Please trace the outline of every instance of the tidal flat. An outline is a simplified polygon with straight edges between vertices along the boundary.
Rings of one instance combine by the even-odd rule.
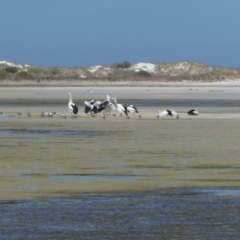
[[[94,87],[90,94],[84,93],[91,87],[61,88],[44,87],[40,88],[27,88],[5,87],[0,89],[0,154],[0,206],[2,218],[0,222],[0,239],[18,239],[22,237],[29,239],[35,235],[38,240],[44,238],[74,239],[82,233],[82,239],[95,238],[100,234],[104,239],[120,239],[124,238],[139,239],[155,239],[161,235],[167,238],[180,239],[207,238],[220,239],[219,229],[232,239],[238,239],[240,233],[236,225],[240,206],[239,189],[240,164],[239,159],[240,152],[239,145],[240,112],[239,89],[234,86],[196,86],[120,87]],[[99,115],[92,117],[84,113],[84,100],[104,100],[106,94],[116,96],[120,103],[136,105],[141,114],[141,119],[136,115],[129,118],[108,116],[104,119]],[[68,91],[73,93],[73,100],[80,107],[77,119],[70,118],[69,113],[64,120],[59,113],[67,113]],[[157,112],[166,108],[175,109],[180,115],[180,119],[170,118],[156,119]],[[40,117],[41,111],[57,111],[54,117]],[[193,117],[185,113],[192,108],[197,108],[200,114]],[[32,113],[31,117],[26,116],[28,112]]]

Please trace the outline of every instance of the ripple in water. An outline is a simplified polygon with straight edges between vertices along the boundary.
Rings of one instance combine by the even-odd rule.
[[[103,134],[102,131],[92,130],[77,130],[73,131],[69,130],[48,130],[38,129],[40,130],[32,129],[7,129],[0,131],[0,137],[26,137],[47,136],[59,137],[66,136],[99,136]]]

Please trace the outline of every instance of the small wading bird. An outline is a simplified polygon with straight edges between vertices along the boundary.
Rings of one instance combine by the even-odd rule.
[[[49,117],[53,117],[54,115],[54,113],[53,112],[49,112],[48,115]]]
[[[29,111],[27,114],[28,117],[31,117],[31,113]]]
[[[66,120],[66,115],[63,113],[61,113],[61,117],[65,118]]]
[[[73,104],[71,92],[69,92],[68,96],[69,94],[69,99],[68,108],[71,115],[72,116],[73,116],[77,115],[78,111],[78,108],[74,102]]]
[[[192,109],[186,113],[189,115],[194,116],[200,115],[199,114],[197,109]]]
[[[158,115],[156,116],[157,118],[162,117],[170,116],[174,116],[178,119],[179,118],[179,114],[176,112],[174,111],[176,110],[172,110],[166,109],[168,110],[159,111]]]

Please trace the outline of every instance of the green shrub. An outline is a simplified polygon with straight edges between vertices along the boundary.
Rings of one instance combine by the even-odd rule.
[[[131,67],[131,63],[130,63],[126,61],[122,62],[124,63],[115,63],[110,67],[115,68],[130,68]]]
[[[139,70],[141,71],[134,73],[137,75],[143,77],[149,77],[152,75],[148,72],[143,70]]]
[[[4,70],[0,70],[0,78],[3,79],[7,77],[8,75],[8,73]]]
[[[7,67],[4,69],[7,73],[14,74],[17,72],[18,72],[18,68],[16,67]]]

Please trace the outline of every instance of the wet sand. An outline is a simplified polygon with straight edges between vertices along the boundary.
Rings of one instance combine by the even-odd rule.
[[[113,154],[118,161],[105,160],[111,152],[105,152],[100,148],[91,156],[95,159],[92,166],[85,151],[86,161],[80,162],[88,165],[84,171],[99,174],[99,167],[93,168],[94,164],[102,164],[103,170],[108,169],[119,176],[112,184],[101,178],[95,180],[95,184],[88,184],[88,179],[84,180],[85,186],[81,184],[82,178],[78,179],[78,172],[83,170],[75,166],[81,159],[68,159],[64,148],[56,155],[63,158],[56,160],[54,151],[49,149],[52,144],[49,137],[46,144],[33,138],[27,138],[26,144],[18,137],[19,150],[27,152],[22,154],[22,163],[26,164],[27,168],[18,162],[19,152],[9,151],[16,140],[9,138],[1,138],[1,156],[9,157],[7,164],[3,158],[1,168],[0,235],[1,239],[239,239],[240,234],[239,225],[240,196],[237,176],[239,172],[237,139],[238,134],[234,129],[238,128],[240,116],[238,102],[240,90],[237,83],[221,84],[186,84],[177,85],[133,86],[116,87],[112,86],[36,87],[1,87],[0,122],[4,131],[27,125],[30,130],[44,128],[43,134],[52,134],[46,126],[64,131],[69,124],[74,132],[81,125],[93,131],[95,126],[108,127],[108,122],[112,130],[106,134],[106,144],[119,144],[121,140],[126,141],[124,145],[128,151],[136,150],[135,162],[131,162],[131,158],[126,157],[123,152],[114,145]],[[70,119],[66,107],[69,90],[73,93],[74,100],[80,107],[84,100],[103,99],[106,94],[111,94],[124,101],[137,101],[141,110],[141,118],[132,115],[130,119],[109,116],[103,121],[101,114],[93,118],[84,114],[81,106],[77,120]],[[195,142],[194,131],[186,144],[181,143],[181,136],[183,140],[189,138],[188,134],[173,137],[179,125],[182,135],[189,125],[195,128],[197,134],[202,132],[201,141]],[[171,117],[160,119],[156,118],[157,111],[162,110],[167,106],[172,107],[180,113],[180,120]],[[200,115],[196,117],[187,116],[186,110],[205,99],[214,101],[213,105],[200,106]],[[32,162],[23,158],[30,153],[34,159],[31,147],[40,154],[40,144],[44,147],[43,154],[49,154],[46,161]],[[119,161],[132,165],[134,174],[135,167],[141,167],[137,171],[143,176],[143,180],[132,178],[128,168],[122,168]],[[40,119],[40,111],[57,111],[58,115],[53,118]],[[56,166],[58,170],[71,169],[74,178],[67,179],[69,175],[65,175],[60,172],[54,173]],[[162,156],[164,161],[153,165],[162,148],[166,150]],[[123,128],[125,132],[116,140],[113,132]],[[65,125],[59,117],[62,111],[68,114]],[[189,167],[188,162],[196,158],[194,151],[198,151],[197,162]],[[92,137],[87,142],[81,142],[90,151]],[[161,144],[161,148],[153,137],[154,131],[159,134],[158,140]],[[138,126],[141,130],[135,136],[131,135]],[[92,87],[94,91],[90,94],[84,93]],[[26,114],[29,110],[33,115],[29,119]],[[179,162],[179,158],[186,159],[186,163]],[[101,142],[101,133],[95,137]],[[188,145],[195,148],[189,152]],[[188,151],[179,151],[185,146]],[[210,158],[212,149],[215,158]],[[22,112],[22,116],[17,115],[18,110]],[[76,148],[78,152],[82,154],[81,149]],[[159,122],[159,129],[154,128]],[[20,179],[21,173],[26,177]],[[96,142],[92,148],[98,147]],[[27,185],[33,181],[35,185]],[[147,129],[151,124],[152,130]],[[208,133],[205,139],[204,132]],[[150,101],[149,105],[143,104]],[[126,180],[121,178],[126,175]],[[141,139],[145,135],[147,139]],[[59,140],[59,146],[63,146]],[[67,158],[68,166],[65,165]],[[134,123],[128,126],[129,122]],[[215,134],[214,139],[211,134]]]

